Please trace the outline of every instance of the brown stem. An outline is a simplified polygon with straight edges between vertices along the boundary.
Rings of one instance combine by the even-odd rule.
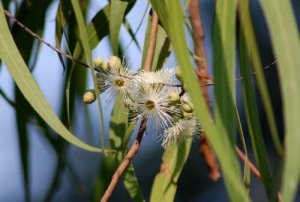
[[[101,202],[105,202],[109,201],[110,198],[118,182],[122,175],[125,171],[129,165],[134,156],[136,155],[139,150],[143,136],[144,133],[146,129],[146,119],[143,119],[141,123],[139,131],[135,140],[133,144],[126,155],[116,171],[115,172],[110,183],[103,196],[102,197]]]
[[[159,21],[157,13],[152,9],[152,15],[151,28],[150,35],[149,44],[146,57],[145,59],[144,68],[145,71],[151,71],[152,67],[153,58],[156,44],[157,35],[158,25],[158,21]]]
[[[43,43],[56,52],[61,55],[72,61],[77,63],[85,67],[89,67],[88,65],[84,63],[79,60],[76,59],[70,55],[67,54],[63,52],[57,48],[54,47],[50,44],[44,40],[38,35],[36,34],[31,30],[19,21],[7,11],[5,9],[4,11],[5,15],[12,19],[14,22],[28,33],[38,40]]]
[[[239,158],[245,162],[247,162],[249,165],[249,167],[253,174],[259,179],[261,179],[261,175],[259,171],[254,164],[250,161],[248,157],[246,157],[244,153],[236,146],[235,145],[235,149]]]
[[[146,124],[147,120],[146,119],[142,119],[139,131],[135,140],[128,152],[116,171],[115,172],[110,183],[101,200],[101,202],[105,202],[109,200],[118,182],[125,171],[129,165],[134,156],[136,155],[139,150],[143,136],[144,133],[146,129]],[[144,70],[147,71],[151,71],[152,64],[155,48],[157,35],[158,21],[158,17],[155,11],[153,10],[152,14],[151,29],[150,35],[149,44],[146,57],[145,60]]]
[[[235,148],[235,149],[238,156],[241,160],[248,163],[250,170],[260,181],[261,179],[261,175],[259,171],[256,167],[249,159],[236,145]],[[282,197],[281,192],[277,192],[277,198],[279,202],[282,202]]]
[[[204,33],[201,20],[200,11],[200,6],[198,0],[191,0],[189,6],[189,16],[192,27],[193,32],[194,48],[194,54],[197,56],[195,60],[197,64],[198,68],[197,74],[199,79],[199,85],[201,86],[203,95],[204,95],[206,103],[208,108],[210,108],[210,101],[209,97],[207,84],[210,79],[207,68],[206,57],[204,46]],[[203,135],[200,140],[200,148],[199,150],[205,161],[207,166],[210,178],[215,181],[219,179],[221,175],[218,163],[215,154],[208,141],[203,131]]]

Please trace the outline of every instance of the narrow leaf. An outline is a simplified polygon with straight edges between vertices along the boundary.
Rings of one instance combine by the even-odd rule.
[[[156,176],[152,188],[151,197],[151,201],[155,202],[158,201],[174,201],[175,196],[177,188],[178,179],[185,163],[189,155],[192,141],[188,140],[180,144],[174,145],[167,148],[164,153],[160,172]]]
[[[270,32],[272,42],[276,57],[278,60],[278,68],[283,101],[285,132],[285,155],[283,171],[282,193],[283,201],[293,201],[299,184],[300,157],[296,155],[300,153],[299,141],[300,143],[300,135],[299,137],[300,126],[299,122],[300,118],[300,70],[299,66],[300,62],[300,56],[299,58],[300,48],[299,33],[293,12],[292,6],[290,1],[279,1],[261,0],[262,9],[266,19]]]
[[[109,27],[110,33],[109,35],[111,40],[112,47],[114,55],[119,55],[119,49],[118,51],[119,45],[119,36],[121,27],[125,13],[127,7],[129,3],[127,1],[117,0],[111,0],[110,7]]]
[[[226,131],[221,130],[221,127],[216,127],[204,100],[193,68],[189,58],[189,54],[185,39],[184,26],[184,20],[183,13],[181,9],[179,1],[168,0],[169,21],[168,22],[169,26],[168,29],[170,38],[178,61],[182,72],[184,84],[186,85],[187,91],[191,94],[192,100],[194,104],[197,117],[200,121],[204,129],[207,133],[207,137],[211,143],[219,159],[221,165],[225,183],[229,196],[232,201],[250,201],[242,188],[242,184],[240,167],[238,163],[237,158],[231,145]]]
[[[235,83],[234,79],[235,71],[235,24],[236,12],[237,0],[232,0],[228,1],[216,1],[216,12],[214,21],[213,38],[213,62],[215,101],[215,116],[217,126],[220,127],[225,126],[221,130],[226,130],[232,143],[235,143],[236,135],[236,129],[234,108],[235,98]]]
[[[278,131],[276,126],[275,117],[274,111],[273,111],[269,93],[267,89],[266,83],[262,69],[262,65],[260,60],[258,47],[256,38],[255,36],[253,23],[250,14],[250,9],[249,0],[239,1],[239,14],[243,31],[243,34],[247,40],[245,41],[247,50],[253,65],[253,68],[256,73],[255,77],[257,81],[258,87],[266,114],[268,122],[270,128],[271,136],[278,154],[282,156],[283,154],[283,150],[282,146],[280,142]]]
[[[0,28],[1,32],[0,39],[0,57],[6,65],[11,75],[19,88],[27,100],[38,114],[40,115],[42,119],[48,123],[55,131],[65,139],[71,143],[86,150],[98,152],[102,152],[102,150],[98,148],[94,147],[83,142],[68,131],[60,121],[57,116],[50,107],[41,91],[36,82],[33,78],[22,58],[13,40],[6,22],[3,10],[2,5],[0,5]]]
[[[252,79],[251,69],[250,64],[248,52],[246,46],[245,41],[244,29],[240,35],[239,57],[241,73],[243,78],[242,82],[243,96],[243,100],[245,108],[247,124],[251,140],[251,144],[253,148],[255,159],[258,164],[259,169],[262,176],[262,180],[265,186],[267,192],[270,197],[271,191],[271,187],[272,181],[271,174],[268,162],[267,154],[264,141],[259,117],[258,108],[256,102],[255,94],[254,89],[254,85]]]

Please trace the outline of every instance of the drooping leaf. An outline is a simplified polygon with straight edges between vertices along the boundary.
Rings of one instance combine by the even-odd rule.
[[[119,55],[119,36],[121,27],[125,13],[127,7],[129,3],[128,1],[116,0],[111,0],[110,3],[109,29],[110,33],[109,35],[111,40],[112,47],[114,55]]]
[[[235,98],[235,83],[234,79],[235,71],[235,26],[237,0],[232,0],[228,1],[217,1],[213,28],[213,68],[215,100],[215,115],[216,125],[222,129],[220,130],[226,130],[229,136],[232,143],[235,144],[236,134],[236,129],[234,108]]]
[[[128,32],[131,37],[131,39],[135,44],[139,50],[141,50],[140,46],[133,30],[131,26],[130,22],[125,19],[124,18],[124,22],[123,23]]]
[[[262,70],[262,66],[260,60],[258,47],[254,31],[254,26],[250,14],[250,8],[249,1],[248,0],[244,1],[239,1],[239,14],[244,35],[247,40],[245,41],[249,56],[253,64],[253,68],[256,73],[255,77],[257,81],[258,87],[260,93],[270,129],[272,139],[274,143],[276,149],[279,155],[283,156],[283,150],[282,146],[280,142],[278,131],[276,126],[275,117],[274,111],[273,111],[270,97]]]
[[[37,84],[36,83],[28,69],[16,47],[8,28],[4,15],[2,6],[0,6],[0,30],[1,28],[0,43],[1,47],[0,52],[0,56],[7,67],[11,75],[19,88],[27,100],[33,108],[53,129],[55,131],[65,139],[71,143],[86,150],[98,152],[102,152],[102,150],[98,148],[94,147],[83,142],[68,131],[63,125],[60,121],[57,116],[50,107]]]
[[[190,93],[194,104],[197,117],[198,118],[207,134],[207,138],[208,138],[219,159],[224,177],[224,181],[230,198],[233,201],[250,201],[242,188],[242,184],[240,168],[235,154],[226,131],[220,130],[224,127],[216,127],[201,93],[195,73],[189,58],[189,54],[186,43],[183,25],[184,23],[184,18],[179,1],[167,0],[169,16],[168,26],[169,36],[174,49],[175,54],[181,69],[184,83],[188,92]]]
[[[150,201],[154,202],[159,201],[174,201],[175,196],[177,188],[177,184],[178,180],[184,165],[189,155],[192,142],[191,140],[187,140],[180,144],[170,146],[164,151],[160,172],[156,176],[152,188],[151,197]]]
[[[260,122],[258,110],[255,97],[254,84],[252,80],[251,68],[249,58],[248,52],[246,46],[244,29],[242,29],[240,35],[239,57],[241,73],[243,78],[242,82],[243,96],[243,102],[244,102],[247,124],[255,158],[262,177],[262,180],[265,186],[266,191],[270,197],[271,191],[271,187],[272,181],[271,174],[268,162],[267,154],[264,141],[263,139],[263,135]]]
[[[82,12],[80,8],[79,2],[76,0],[72,0],[72,5],[74,12],[78,25],[80,36],[80,40],[83,47],[84,53],[84,55],[87,61],[87,66],[88,64],[90,71],[91,69],[91,74],[94,86],[94,88],[98,93],[99,91],[97,81],[94,68],[93,65],[92,59],[91,50],[89,43],[88,35]],[[100,116],[101,136],[101,143],[102,151],[104,148],[104,133],[105,135],[104,126],[104,121],[103,111],[100,99],[97,99],[98,103],[98,107]],[[100,98],[100,96],[97,97]]]
[[[293,12],[292,6],[290,1],[276,1],[262,0],[261,3],[263,12],[265,16],[270,32],[271,39],[276,57],[278,60],[278,67],[283,103],[285,134],[285,146],[283,175],[282,188],[281,186],[283,201],[293,201],[299,184],[300,158],[296,155],[300,153],[300,148],[298,143],[300,142],[300,135],[299,137],[300,126],[299,122],[300,118],[300,70],[299,66],[300,62],[300,56],[299,58],[300,48],[299,33]]]

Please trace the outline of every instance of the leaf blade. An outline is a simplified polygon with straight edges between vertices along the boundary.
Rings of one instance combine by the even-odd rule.
[[[284,120],[285,128],[285,153],[284,166],[282,176],[283,176],[282,187],[282,193],[283,201],[293,201],[299,182],[300,159],[296,154],[300,154],[300,148],[298,144],[300,142],[300,138],[299,134],[300,128],[299,122],[300,118],[300,94],[299,96],[300,88],[300,71],[299,67],[300,61],[299,55],[300,49],[299,35],[295,19],[290,1],[276,1],[262,0],[261,3],[262,9],[265,16],[269,28],[275,54],[278,60],[278,66],[281,90],[283,97]]]
[[[42,119],[46,121],[50,127],[51,127],[63,138],[73,144],[83,149],[90,151],[98,152],[102,152],[102,150],[93,146],[87,144],[83,142],[79,139],[70,133],[64,126],[50,107],[28,69],[16,47],[8,28],[4,15],[2,5],[0,5],[0,29],[1,27],[0,43],[2,48],[0,50],[0,56],[3,61],[6,65],[9,71],[17,85],[22,92],[25,97],[38,114],[40,115]]]

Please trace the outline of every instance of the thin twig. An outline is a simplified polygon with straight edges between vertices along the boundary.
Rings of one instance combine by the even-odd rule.
[[[36,34],[31,30],[19,21],[10,13],[6,10],[4,10],[5,15],[12,19],[13,21],[28,33],[35,38],[46,45],[50,48],[55,51],[59,54],[62,55],[68,59],[77,63],[85,67],[89,67],[88,65],[84,63],[79,60],[76,59],[70,55],[67,54],[63,52],[57,48],[56,48],[44,40],[38,35]]]
[[[252,173],[260,180],[261,180],[261,175],[259,171],[256,167],[244,153],[236,146],[235,145],[235,149],[237,154],[240,159],[246,163],[247,162]],[[281,192],[277,192],[277,198],[279,202],[282,202],[282,197]]]
[[[147,119],[143,118],[136,138],[133,144],[129,150],[125,157],[115,172],[109,185],[107,189],[102,197],[101,202],[105,202],[109,200],[115,188],[121,177],[129,165],[134,156],[136,155],[140,148],[140,147],[144,132],[146,131],[146,125]],[[151,71],[156,42],[157,34],[158,22],[159,20],[157,15],[155,11],[153,9],[152,12],[151,31],[150,33],[149,44],[145,61],[144,70],[147,71]]]
[[[235,145],[235,149],[237,154],[239,158],[245,162],[247,162],[249,165],[249,167],[253,174],[259,179],[261,179],[261,175],[259,171],[254,164],[250,161],[248,157],[246,157],[244,153],[236,146]]]
[[[159,21],[157,13],[152,9],[152,15],[151,28],[150,35],[149,44],[146,57],[145,59],[144,68],[145,71],[151,71],[152,67],[153,58],[156,44],[157,33],[158,27],[158,21]]]
[[[116,186],[124,172],[126,170],[134,156],[136,155],[139,150],[144,133],[146,129],[146,119],[143,119],[141,122],[140,128],[138,132],[137,136],[133,144],[128,152],[122,162],[119,166],[117,170],[115,172],[109,185],[107,189],[102,197],[101,202],[108,202]]]
[[[210,101],[208,91],[208,86],[206,85],[210,79],[208,72],[207,66],[206,57],[204,46],[204,33],[201,20],[200,11],[200,6],[198,0],[191,0],[189,6],[189,16],[192,27],[193,32],[194,48],[194,53],[197,57],[201,59],[195,59],[197,64],[198,68],[197,74],[199,79],[199,84],[202,89],[202,94],[204,95],[207,106],[210,110]],[[215,181],[219,179],[221,175],[218,163],[214,152],[210,145],[208,140],[206,136],[204,131],[200,141],[200,146],[199,150],[205,161],[206,165],[208,169],[209,175],[210,178]]]
[[[39,40],[42,44],[43,43],[56,52],[61,55],[72,61],[85,67],[89,67],[87,64],[77,59],[72,56],[61,51],[60,49],[56,48],[50,44],[46,41],[42,39],[39,35],[36,34],[31,30],[14,17],[11,13],[6,10],[4,10],[5,15],[12,19],[14,22],[35,38]],[[200,70],[196,71],[196,72],[199,77],[206,78],[208,81],[208,83],[205,83],[201,85],[201,87],[206,86],[213,86],[214,84],[210,81],[210,77],[206,74],[203,74]],[[263,68],[263,70],[267,69],[276,64],[277,62],[277,60],[275,60]],[[195,57],[196,61],[201,61],[204,59],[200,59],[197,54]],[[239,81],[243,79],[242,77],[239,77],[235,79],[235,81]],[[252,72],[252,75],[255,75],[260,72],[258,71],[254,71],[256,72]],[[96,71],[98,70],[96,69],[95,69]]]

